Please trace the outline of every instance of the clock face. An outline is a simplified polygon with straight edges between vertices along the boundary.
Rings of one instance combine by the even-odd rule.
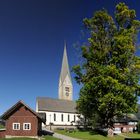
[[[69,94],[70,93],[66,92],[66,96],[69,96]]]

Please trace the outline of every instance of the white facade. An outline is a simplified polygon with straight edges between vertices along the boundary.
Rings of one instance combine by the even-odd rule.
[[[78,124],[76,122],[79,120],[78,115],[78,114],[71,113],[59,112],[44,111],[39,111],[39,113],[45,113],[46,115],[46,125],[49,125],[51,123],[54,125],[61,125],[59,126],[64,125],[74,125]]]

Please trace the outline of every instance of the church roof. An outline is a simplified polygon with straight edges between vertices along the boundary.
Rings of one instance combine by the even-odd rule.
[[[63,112],[76,113],[76,102],[74,101],[63,100],[50,98],[46,97],[38,97],[37,100],[38,111],[50,111],[59,112]]]
[[[69,67],[67,55],[66,46],[66,42],[64,48],[63,58],[61,70],[60,77],[62,83],[65,79],[67,75],[68,73],[68,75],[71,80],[70,72],[69,71]]]

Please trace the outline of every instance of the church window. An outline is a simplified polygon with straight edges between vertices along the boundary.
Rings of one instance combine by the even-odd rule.
[[[74,123],[76,119],[76,118],[75,114],[74,117]]]
[[[56,114],[54,114],[54,121],[56,121]]]
[[[68,113],[68,123],[70,120],[70,115]]]
[[[61,114],[61,120],[63,123],[63,114]]]

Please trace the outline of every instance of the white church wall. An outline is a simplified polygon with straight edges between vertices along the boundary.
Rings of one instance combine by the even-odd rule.
[[[78,115],[78,114],[71,113],[57,112],[52,112],[46,111],[48,112],[43,111],[39,111],[39,113],[46,113],[46,125],[50,125],[48,124],[53,123],[53,125],[76,125],[76,122],[79,120]],[[62,120],[62,116],[63,114],[63,118]],[[69,115],[69,120],[68,118]],[[74,120],[75,117],[75,122]]]

